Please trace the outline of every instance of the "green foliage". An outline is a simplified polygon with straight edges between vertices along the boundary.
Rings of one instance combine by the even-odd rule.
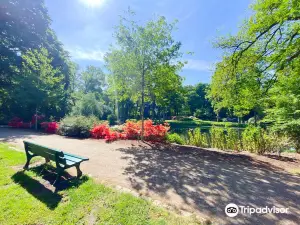
[[[226,149],[228,149],[238,151],[242,150],[242,144],[241,135],[241,131],[239,129],[231,128],[226,128]]]
[[[174,143],[182,145],[186,143],[185,142],[183,138],[178,134],[177,133],[173,133],[171,134],[167,134],[166,138],[169,143]]]
[[[275,128],[285,123],[289,124],[293,120],[298,120],[300,117],[300,82],[299,78],[300,66],[300,26],[299,22],[300,16],[300,3],[296,0],[256,0],[252,6],[253,14],[248,20],[245,20],[238,33],[234,36],[222,37],[215,43],[215,46],[224,50],[224,56],[222,61],[217,63],[208,97],[209,96],[216,112],[223,108],[227,108],[233,111],[234,114],[240,117],[248,114],[252,112],[261,116],[266,116],[263,121],[267,121]],[[294,137],[290,132],[290,137]]]
[[[209,132],[201,132],[200,127],[193,130],[190,129],[186,134],[184,141],[185,144],[201,147],[210,147],[220,149],[222,150],[247,151],[259,154],[263,154],[266,152],[277,152],[279,153],[290,149],[296,139],[291,139],[283,130],[281,135],[277,129],[277,133],[268,131],[260,127],[248,126],[245,130],[241,129],[226,127],[218,127],[214,126],[210,128]],[[181,136],[175,133],[168,137],[170,142]],[[181,144],[180,141],[175,143]]]
[[[207,133],[201,133],[201,130],[198,128],[197,128],[193,130],[189,130],[187,135],[186,142],[189,145],[191,145],[199,147],[208,147],[210,143],[209,137]]]
[[[112,114],[110,115],[108,115],[107,119],[109,123],[109,125],[115,125],[117,121],[117,119],[116,115]]]
[[[146,24],[139,24],[131,18],[135,14],[129,10],[129,15],[125,18],[121,17],[120,24],[116,27],[115,36],[115,44],[105,56],[105,62],[110,73],[108,77],[110,97],[117,102],[127,101],[129,99],[138,105],[138,110],[140,114],[140,119],[144,119],[145,106],[145,102],[151,102],[154,108],[156,104],[162,108],[170,107],[174,113],[178,113],[183,97],[181,94],[182,79],[178,74],[184,63],[179,60],[182,55],[180,51],[181,43],[174,40],[172,34],[175,28],[175,23],[168,23],[165,17],[161,16],[153,20],[147,21]],[[152,110],[152,116],[156,114],[155,110]]]
[[[99,119],[95,117],[75,116],[67,116],[61,120],[59,128],[58,133],[64,136],[86,138],[90,137],[90,131],[93,127],[95,125],[100,123]]]
[[[41,112],[46,112],[52,110],[57,112],[62,110],[59,106],[64,96],[64,88],[62,83],[63,77],[62,73],[59,69],[55,69],[52,65],[53,58],[50,57],[47,49],[41,48],[42,49],[29,51],[22,55],[22,63],[21,74],[15,80],[14,84],[15,86],[13,94],[11,95],[18,104],[17,106],[20,111],[20,115],[23,111],[23,118],[30,118],[37,108]],[[27,113],[28,115],[24,114]]]
[[[70,60],[68,53],[63,49],[63,45],[58,41],[54,31],[50,28],[51,20],[48,14],[44,1],[40,0],[36,1],[24,1],[18,0],[14,1],[4,0],[1,3],[1,15],[6,15],[1,18],[0,46],[1,51],[0,70],[0,119],[7,120],[14,116],[18,116],[24,119],[29,120],[34,112],[38,103],[39,111],[47,116],[53,115],[61,117],[69,110],[68,105],[68,99],[70,95],[71,87],[75,72],[75,65]]]
[[[85,93],[93,93],[102,94],[104,86],[105,87],[106,86],[105,75],[101,68],[93,66],[87,66],[86,70],[82,71],[77,79],[78,84],[77,85],[79,90],[84,92]]]
[[[266,151],[270,151],[273,149],[272,144],[271,137],[268,135],[266,130],[262,128],[253,126],[248,126],[244,131],[242,135],[243,149],[247,151],[256,153],[261,154],[265,153]]]
[[[213,126],[210,130],[211,146],[214,148],[222,149],[223,150],[227,149],[226,136],[225,129],[220,127]]]
[[[77,115],[88,116],[95,116],[100,119],[101,118],[102,118],[104,111],[104,107],[102,103],[96,99],[95,93],[91,93],[83,94],[78,93],[77,98],[77,99],[75,102],[75,104],[72,109],[71,114],[77,116]]]
[[[194,86],[185,86],[184,88],[185,92],[185,96],[187,100],[187,105],[191,114],[198,118],[200,118],[206,120],[210,120],[215,119],[215,117],[211,103],[206,97],[209,86],[208,84],[200,83]]]
[[[275,127],[274,128],[275,132],[285,135],[289,137],[293,143],[297,152],[300,153],[300,119],[296,120],[293,120],[280,125],[278,125]]]

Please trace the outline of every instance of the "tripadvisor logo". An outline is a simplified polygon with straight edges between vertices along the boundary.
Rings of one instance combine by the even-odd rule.
[[[234,217],[239,213],[239,209],[237,205],[233,203],[228,204],[225,208],[225,212],[228,217]]]
[[[273,214],[282,213],[288,213],[289,208],[278,208],[274,206],[270,208],[270,207],[267,206],[263,207],[257,207],[243,206],[239,206],[233,203],[229,203],[225,208],[225,212],[228,217],[233,217],[237,216],[238,213],[246,214],[250,214],[250,215],[255,213],[258,214],[275,213]]]

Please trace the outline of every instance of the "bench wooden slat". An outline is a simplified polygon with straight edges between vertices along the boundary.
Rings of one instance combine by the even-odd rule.
[[[70,156],[71,157],[80,159],[84,161],[89,160],[89,158],[84,157],[72,154],[64,152],[64,156],[66,157]]]
[[[56,154],[61,155],[59,156],[63,156],[63,154],[62,152],[54,151],[50,149],[47,149],[43,147],[36,145],[32,145],[30,144],[29,143],[27,151],[28,150],[33,153],[53,161],[57,160],[56,159]]]

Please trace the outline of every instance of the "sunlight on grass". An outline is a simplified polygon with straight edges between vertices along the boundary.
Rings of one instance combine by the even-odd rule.
[[[0,143],[0,169],[1,173],[0,178],[0,212],[0,224],[104,224],[198,224],[196,219],[191,217],[181,217],[160,208],[153,206],[150,202],[132,195],[118,192],[112,189],[96,183],[91,179],[84,176],[78,184],[62,191],[55,193],[43,185],[44,181],[34,170],[24,172],[16,169],[12,166],[22,166],[25,161],[25,154],[9,149],[8,145]]]

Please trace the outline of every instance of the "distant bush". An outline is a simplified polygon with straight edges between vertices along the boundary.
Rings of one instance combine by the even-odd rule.
[[[90,137],[90,131],[93,127],[95,125],[100,123],[100,122],[96,117],[74,116],[67,116],[61,120],[60,125],[58,132],[60,134],[64,136],[86,138]]]
[[[117,118],[115,114],[111,114],[107,116],[107,119],[109,123],[109,125],[115,125],[117,121]]]
[[[183,138],[181,138],[181,136],[179,134],[175,133],[171,134],[167,134],[166,138],[169,143],[174,143],[182,145],[185,143]]]

